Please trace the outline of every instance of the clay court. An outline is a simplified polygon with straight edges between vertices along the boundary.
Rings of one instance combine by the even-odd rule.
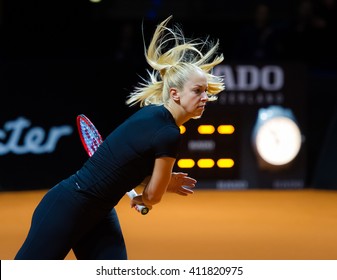
[[[305,190],[249,190],[235,191],[197,190],[191,197],[183,197],[172,194],[167,194],[161,203],[157,206],[147,215],[143,216],[129,208],[129,199],[126,195],[117,207],[128,250],[129,259],[134,260],[243,260],[296,260],[300,259],[309,260],[337,260],[337,191],[327,190],[303,189]],[[0,192],[0,259],[12,260],[24,239],[29,228],[32,212],[46,190],[19,192]],[[76,259],[71,251],[66,259]]]

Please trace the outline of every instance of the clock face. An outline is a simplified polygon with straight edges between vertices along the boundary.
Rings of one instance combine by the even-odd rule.
[[[286,117],[274,117],[263,124],[259,129],[256,135],[255,143],[257,151],[263,160],[271,164],[276,165],[283,165],[288,163],[294,159],[300,150],[302,137],[301,138],[301,133],[296,123],[292,120]]]

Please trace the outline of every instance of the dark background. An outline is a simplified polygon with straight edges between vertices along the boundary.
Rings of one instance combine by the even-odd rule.
[[[221,50],[224,54],[226,64],[300,64],[306,68],[305,95],[293,96],[300,99],[306,112],[305,129],[306,144],[305,167],[306,187],[337,188],[336,148],[337,138],[337,90],[336,21],[336,0],[269,1],[171,0],[123,1],[103,0],[99,3],[93,3],[88,0],[50,0],[46,1],[0,0],[0,64],[0,84],[1,100],[0,129],[5,121],[24,114],[41,126],[48,127],[62,123],[75,125],[73,116],[85,112],[100,128],[101,134],[105,135],[136,109],[128,108],[124,103],[127,95],[144,74],[147,67],[144,60],[142,36],[142,24],[147,42],[156,25],[168,16],[173,14],[173,21],[181,24],[186,35],[192,37],[209,35],[220,40]],[[86,157],[75,134],[71,141],[62,141],[54,154],[20,156],[11,154],[0,156],[1,179],[0,190],[49,187],[65,176],[72,173]],[[255,14],[261,4],[268,7],[267,19],[263,20]]]

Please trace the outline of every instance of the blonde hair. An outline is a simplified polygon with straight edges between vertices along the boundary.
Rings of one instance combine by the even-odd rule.
[[[147,70],[149,77],[148,81],[145,79],[135,87],[133,93],[132,91],[125,103],[131,106],[140,103],[140,107],[152,104],[165,104],[169,99],[169,88],[174,87],[182,89],[190,74],[199,69],[203,71],[207,78],[207,89],[209,96],[209,101],[217,100],[217,94],[225,89],[222,77],[216,76],[211,73],[213,67],[219,64],[223,61],[223,54],[215,56],[219,46],[219,41],[213,42],[206,38],[206,40],[196,39],[187,40],[184,35],[181,29],[177,26],[170,28],[166,26],[172,15],[159,24],[155,31],[149,46],[146,50],[144,42],[145,57],[148,64],[152,67],[152,71]],[[201,52],[206,49],[206,53]]]

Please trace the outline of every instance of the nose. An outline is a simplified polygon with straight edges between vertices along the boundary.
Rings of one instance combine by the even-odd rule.
[[[208,92],[204,91],[201,97],[201,99],[203,102],[207,102],[209,98],[207,93]]]

